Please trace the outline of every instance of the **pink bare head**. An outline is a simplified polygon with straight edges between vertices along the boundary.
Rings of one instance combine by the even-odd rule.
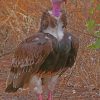
[[[52,11],[53,15],[57,17],[60,15],[61,8],[61,4],[66,1],[64,0],[51,0],[52,4],[52,8],[53,6]]]

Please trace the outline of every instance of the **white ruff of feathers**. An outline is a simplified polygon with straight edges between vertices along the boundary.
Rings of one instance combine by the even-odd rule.
[[[51,11],[49,11],[49,14],[54,17],[57,21],[57,26],[54,28],[49,27],[51,26],[46,27],[48,28],[43,31],[45,33],[49,33],[55,37],[56,37],[58,41],[62,40],[62,39],[64,35],[64,31],[62,25],[63,27],[63,24],[60,19],[60,15],[59,17],[53,16]]]

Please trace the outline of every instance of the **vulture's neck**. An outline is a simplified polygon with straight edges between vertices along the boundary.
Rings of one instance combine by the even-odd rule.
[[[62,39],[64,35],[63,24],[60,19],[60,15],[59,17],[55,17],[53,16],[57,21],[56,27],[53,28],[49,26],[48,25],[47,29],[43,30],[44,33],[48,33],[54,36],[54,38],[55,36],[58,41],[62,40]],[[52,13],[50,12],[49,12],[50,14]]]

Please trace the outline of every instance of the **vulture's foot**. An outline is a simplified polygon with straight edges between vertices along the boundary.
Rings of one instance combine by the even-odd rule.
[[[43,98],[42,94],[38,94],[38,100],[43,100]]]
[[[53,94],[50,90],[49,92],[48,96],[48,100],[53,100]]]

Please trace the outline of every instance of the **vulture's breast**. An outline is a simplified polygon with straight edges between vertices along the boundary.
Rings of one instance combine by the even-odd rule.
[[[49,37],[49,39],[50,37],[52,41],[53,50],[49,55],[40,68],[40,71],[43,72],[43,71],[46,72],[52,72],[50,73],[55,72],[56,72],[60,70],[61,69],[65,68],[67,66],[65,66],[67,61],[68,55],[71,48],[71,40],[66,36],[65,35],[61,41],[57,41],[57,39],[55,38],[51,38],[51,34]]]

